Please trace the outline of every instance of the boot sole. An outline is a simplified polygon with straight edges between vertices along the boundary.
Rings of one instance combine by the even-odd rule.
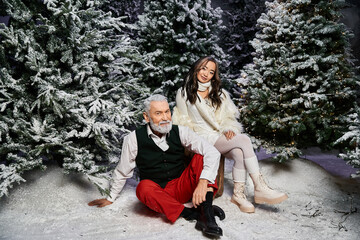
[[[255,203],[260,204],[278,204],[282,202],[287,199],[288,199],[288,196],[285,194],[284,196],[277,198],[273,199],[269,199],[260,197],[254,197]]]
[[[238,206],[241,212],[250,213],[254,213],[255,211],[255,207],[251,208],[247,208],[243,207],[237,202],[235,200],[231,199],[231,202]]]
[[[218,233],[211,232],[207,232],[205,229],[205,225],[200,223],[199,221],[198,221],[195,226],[195,230],[196,229],[203,232],[204,234],[213,236],[218,237],[222,236],[222,234]]]

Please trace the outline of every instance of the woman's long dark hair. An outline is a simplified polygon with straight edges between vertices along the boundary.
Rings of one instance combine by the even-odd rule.
[[[218,64],[214,58],[210,56],[206,56],[199,59],[194,63],[184,79],[184,83],[182,87],[182,91],[183,95],[186,90],[187,99],[191,104],[195,104],[197,99],[201,101],[197,94],[198,86],[198,82],[197,75],[201,68],[209,62],[214,62],[216,66],[215,72],[213,78],[210,80],[212,88],[208,96],[211,101],[212,105],[217,108],[221,106],[221,100],[220,95],[222,94],[221,87],[221,81],[219,75],[219,71]]]

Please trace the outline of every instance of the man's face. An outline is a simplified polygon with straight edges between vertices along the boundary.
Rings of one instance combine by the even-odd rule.
[[[152,129],[163,134],[170,131],[171,129],[171,113],[168,102],[164,101],[152,101],[150,104],[150,108],[149,113],[144,112],[143,114],[144,118],[148,124],[150,121],[151,125],[149,126],[155,126],[155,129]]]

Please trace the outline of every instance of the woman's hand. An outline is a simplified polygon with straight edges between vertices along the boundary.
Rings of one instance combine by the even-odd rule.
[[[232,131],[230,130],[226,132],[224,132],[224,134],[227,140],[231,140],[236,134]]]

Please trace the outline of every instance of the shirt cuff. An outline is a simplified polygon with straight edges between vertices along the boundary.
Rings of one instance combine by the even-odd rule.
[[[216,175],[215,177],[211,176],[214,174],[209,171],[203,170],[200,176],[200,179],[204,179],[208,180],[210,184],[214,184],[215,182]]]
[[[111,195],[106,198],[108,201],[114,202],[116,200],[117,196],[116,194],[112,193],[109,194]]]

